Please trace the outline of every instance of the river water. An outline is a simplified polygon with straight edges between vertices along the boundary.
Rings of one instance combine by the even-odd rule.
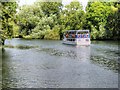
[[[112,41],[92,41],[92,42],[91,46],[76,46],[66,45],[62,44],[62,41],[42,40],[31,40],[17,39],[13,39],[11,40],[6,40],[5,45],[10,46],[17,46],[14,48],[10,47],[6,47],[5,49],[2,53],[2,88],[118,88],[118,66],[120,62],[118,60],[119,53],[118,50],[118,42]],[[22,48],[25,47],[27,48]]]

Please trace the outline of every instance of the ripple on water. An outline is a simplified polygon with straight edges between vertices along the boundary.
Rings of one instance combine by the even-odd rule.
[[[29,45],[34,46],[34,45],[43,46],[43,49],[42,47],[34,48],[28,49],[30,48],[25,49],[15,48],[17,49],[11,48],[12,49],[7,48],[5,54],[9,55],[4,57],[3,69],[3,87],[7,88],[17,88],[15,87],[22,88],[38,88],[42,87],[44,88],[48,88],[61,87],[59,88],[68,87],[82,87],[84,88],[88,86],[93,88],[98,87],[102,88],[109,87],[107,88],[113,87],[117,87],[118,83],[117,73],[111,72],[112,71],[117,71],[118,69],[118,64],[116,56],[118,55],[116,46],[114,47],[109,47],[109,46],[105,44],[103,45],[95,43],[95,44],[90,46],[91,50],[87,47],[81,47],[77,48],[72,46],[68,46],[62,45],[60,41],[53,41],[51,44],[51,41],[43,41],[39,40],[35,41],[35,40],[27,42],[28,41],[21,40],[17,40],[12,42],[16,42],[16,46],[20,44],[27,46],[29,42]],[[82,60],[85,62],[80,62],[76,60]],[[89,52],[92,50],[91,54]]]
[[[91,56],[91,59],[90,59],[93,63],[98,64],[101,66],[110,70],[112,70],[116,72],[118,72],[120,63],[117,62],[117,61],[103,57],[99,56]]]
[[[76,58],[77,57],[76,52],[70,50],[70,51],[59,50],[52,48],[40,48],[42,49],[37,49],[37,51],[43,51],[51,55],[58,56],[60,56],[72,58]]]

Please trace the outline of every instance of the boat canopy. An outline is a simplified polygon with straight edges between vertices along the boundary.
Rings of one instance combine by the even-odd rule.
[[[89,30],[68,30],[65,32],[70,33],[76,33],[77,35],[78,32],[82,32],[89,33]]]

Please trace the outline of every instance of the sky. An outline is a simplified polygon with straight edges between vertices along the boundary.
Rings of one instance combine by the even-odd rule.
[[[34,3],[36,0],[20,0],[19,6],[20,5],[21,6],[26,4],[30,5]],[[77,0],[82,3],[83,7],[84,11],[87,4],[88,0]],[[66,5],[68,4],[72,1],[74,0],[62,0],[62,2],[65,6]]]

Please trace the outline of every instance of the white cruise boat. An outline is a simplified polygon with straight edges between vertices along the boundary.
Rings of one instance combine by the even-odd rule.
[[[64,37],[63,42],[63,44],[76,45],[90,45],[91,41],[90,40],[90,34],[89,30],[69,30],[65,32],[63,36]]]

